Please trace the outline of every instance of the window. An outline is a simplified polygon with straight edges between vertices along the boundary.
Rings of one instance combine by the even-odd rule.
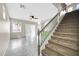
[[[13,21],[12,26],[12,32],[21,32],[21,24],[15,23]]]

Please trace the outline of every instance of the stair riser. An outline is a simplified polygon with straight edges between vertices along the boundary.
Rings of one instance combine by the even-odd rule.
[[[79,19],[78,21],[74,21],[70,20],[71,21],[65,21],[61,22],[61,24],[68,23],[79,23]]]
[[[62,32],[65,33],[63,32],[70,33],[79,33],[79,30],[56,30],[56,32]]]
[[[67,37],[77,39],[79,39],[79,35],[74,35],[62,34],[58,34],[54,33],[54,35],[60,36],[63,37]]]
[[[61,25],[78,25],[79,23],[79,22],[69,23],[71,22],[67,23],[69,22],[65,22],[60,24]]]
[[[61,41],[63,40],[58,41],[57,39],[53,40],[55,39],[47,41],[52,44],[53,44],[53,42],[60,45],[74,50],[78,50],[78,45],[77,47],[76,43],[70,43],[72,42],[68,43],[70,42],[66,42],[66,40]]]
[[[59,24],[79,24],[79,21],[73,21],[75,22],[68,21],[64,21],[66,22],[62,22]]]
[[[58,26],[69,27],[79,27],[78,24],[61,24]]]
[[[41,51],[41,53],[45,56],[62,56],[62,55],[54,51],[50,50],[47,48]]]
[[[53,49],[49,47],[47,45],[45,46],[47,50],[48,48],[49,50],[57,52],[59,54],[61,54],[61,56],[65,56],[63,54],[56,51],[56,49]]]
[[[71,55],[71,56],[75,55],[76,57],[77,53],[77,52],[70,49],[56,44],[57,45],[53,44],[52,43],[52,47],[51,45],[49,46],[46,45],[46,49],[47,48],[51,50],[57,51],[59,53],[63,55]]]
[[[57,29],[79,29],[79,27],[73,26],[61,26],[57,27]]]
[[[71,33],[67,32],[69,33],[63,32],[59,32],[55,31],[53,34],[55,33],[58,34],[56,33],[61,34],[66,35],[64,34],[69,35],[77,35],[78,37],[79,34],[77,33]]]
[[[68,15],[67,18],[66,16],[62,22],[65,21],[72,21],[70,22],[75,21],[79,21],[79,19],[78,18],[74,18],[72,15],[72,19],[70,19],[71,17],[68,18]],[[79,17],[79,16],[78,15],[78,17]],[[65,18],[66,18],[66,19],[65,20]]]
[[[62,38],[58,36],[51,36],[52,39],[61,39],[70,41],[74,42],[78,42],[78,39],[74,39],[73,37],[73,39],[69,39],[62,37],[64,38]]]
[[[43,53],[42,54],[42,55],[43,56],[48,56]]]
[[[60,27],[79,27],[79,26],[75,24],[76,25],[72,25],[65,24],[57,26]]]

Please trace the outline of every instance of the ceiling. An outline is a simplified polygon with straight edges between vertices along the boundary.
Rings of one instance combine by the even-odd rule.
[[[58,10],[52,3],[22,3],[24,4],[20,3],[7,3],[7,5],[6,3],[7,7],[10,17],[14,18],[27,20],[31,20],[30,17],[30,16],[34,16],[34,17],[39,19],[37,20],[41,20],[43,22],[48,20],[55,16],[57,14]]]

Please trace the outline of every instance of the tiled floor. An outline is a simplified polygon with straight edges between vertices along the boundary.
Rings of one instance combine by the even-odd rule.
[[[7,50],[5,54],[5,56],[36,56],[37,54],[37,49],[38,51],[37,46],[37,40],[33,39],[28,39],[31,37],[27,37],[27,38],[13,39],[11,39]]]

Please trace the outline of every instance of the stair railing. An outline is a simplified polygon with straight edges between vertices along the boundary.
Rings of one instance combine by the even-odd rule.
[[[49,35],[55,28],[56,27],[58,23],[58,19],[60,15],[61,12],[65,10],[66,10],[66,7],[68,10],[69,7],[73,5],[74,4],[70,4],[70,5],[63,8],[50,20],[40,31],[38,28],[38,54],[40,57],[40,51],[41,53],[40,49],[42,45]]]

